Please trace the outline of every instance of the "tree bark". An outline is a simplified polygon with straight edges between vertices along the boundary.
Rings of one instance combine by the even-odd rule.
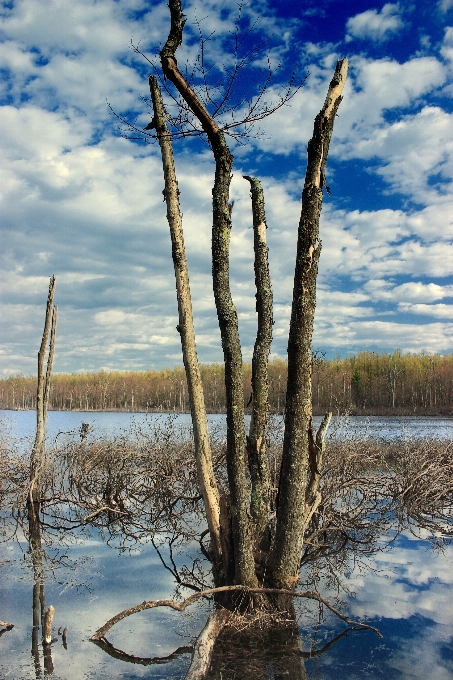
[[[324,451],[325,451],[325,434],[329,426],[332,415],[331,411],[324,416],[317,433],[315,441],[312,442],[312,449],[309,456],[309,462],[310,472],[305,494],[305,509],[303,525],[305,530],[309,523],[313,515],[316,511],[322,499],[319,488]]]
[[[254,237],[256,302],[256,309],[258,316],[257,333],[252,361],[252,411],[247,446],[248,462],[252,487],[251,502],[251,514],[253,521],[256,548],[265,550],[269,547],[270,477],[266,445],[266,436],[269,407],[268,361],[272,339],[273,313],[273,299],[268,259],[268,249],[266,241],[266,222],[263,191],[259,180],[248,176],[244,176],[251,186]]]
[[[276,533],[270,556],[269,572],[272,583],[278,586],[290,588],[297,582],[303,540],[306,482],[310,451],[312,447],[312,395],[311,380],[312,364],[311,347],[314,314],[316,305],[316,282],[321,245],[319,237],[319,221],[322,205],[322,190],[325,182],[325,169],[335,116],[342,99],[342,93],[348,70],[347,58],[338,62],[324,105],[315,120],[313,136],[308,145],[308,161],[302,199],[302,206],[298,237],[292,308],[288,345],[288,375],[283,452],[277,503]]]
[[[239,337],[237,313],[232,300],[229,281],[229,249],[231,225],[231,207],[229,203],[229,191],[233,158],[226,143],[224,135],[179,71],[175,57],[176,48],[181,44],[184,24],[180,0],[170,0],[171,28],[167,41],[160,54],[163,71],[166,78],[172,82],[198,119],[207,135],[214,155],[216,167],[213,194],[212,261],[213,286],[225,363],[225,377],[227,421],[227,471],[231,501],[232,533],[234,549],[235,583],[254,587],[257,583],[254,566],[252,528],[249,513],[249,491],[246,479],[244,405],[241,347]]]
[[[215,644],[217,639],[231,615],[229,611],[225,609],[216,609],[209,617],[207,622],[197,639],[192,656],[191,664],[184,680],[204,680],[209,677],[210,667]]]
[[[196,346],[188,268],[183,234],[182,217],[179,201],[179,192],[175,169],[171,137],[167,129],[164,106],[156,77],[150,76],[149,81],[154,113],[154,123],[161,150],[165,184],[164,194],[167,207],[167,217],[170,229],[172,245],[172,255],[175,273],[178,304],[179,322],[177,329],[180,334],[185,369],[187,381],[194,437],[195,452],[199,485],[202,492],[210,535],[215,581],[217,585],[221,584],[220,575],[222,571],[222,552],[220,538],[220,515],[219,494],[213,468],[203,389]]]
[[[54,354],[57,318],[57,308],[53,306],[53,301],[55,289],[55,278],[53,275],[50,280],[45,319],[45,324],[38,356],[38,372],[37,383],[36,414],[37,420],[35,440],[31,456],[30,477],[30,501],[37,501],[36,494],[39,485],[39,472],[43,462],[45,435],[52,367]],[[45,360],[50,334],[50,342],[46,368]]]

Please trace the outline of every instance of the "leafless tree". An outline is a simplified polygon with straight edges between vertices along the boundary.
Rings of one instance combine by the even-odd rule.
[[[169,0],[171,24],[167,40],[160,54],[163,79],[173,85],[182,104],[178,128],[187,131],[187,125],[206,136],[215,159],[215,175],[213,188],[212,267],[213,288],[224,356],[227,423],[226,461],[227,489],[223,496],[219,493],[208,448],[201,443],[200,432],[208,432],[197,359],[177,185],[170,136],[166,124],[166,116],[156,77],[149,77],[154,116],[146,130],[156,129],[162,153],[165,181],[164,197],[171,231],[180,321],[179,325],[192,412],[199,485],[205,506],[210,536],[209,556],[212,563],[215,584],[225,604],[227,592],[232,606],[237,606],[236,588],[247,589],[254,608],[289,607],[288,594],[296,589],[305,530],[321,502],[319,489],[324,437],[330,418],[327,414],[317,435],[312,434],[311,385],[312,358],[311,345],[316,297],[316,279],[321,246],[319,224],[329,145],[348,70],[346,58],[338,62],[324,105],[315,121],[313,135],[308,147],[308,159],[298,236],[292,312],[288,348],[288,375],[284,440],[276,500],[272,509],[270,478],[265,444],[268,413],[268,358],[272,336],[272,294],[267,260],[266,227],[262,190],[257,178],[245,177],[251,183],[255,253],[255,278],[257,290],[258,330],[253,359],[252,384],[252,422],[248,439],[245,432],[242,357],[237,315],[231,293],[229,275],[229,247],[233,205],[229,198],[233,158],[225,138],[236,126],[246,130],[248,125],[276,110],[263,104],[262,93],[250,104],[243,119],[228,128],[217,123],[216,115],[229,108],[230,87],[236,76],[235,70],[220,103],[216,105],[205,82],[198,89],[178,67],[176,53],[182,42],[185,22],[180,0]],[[282,599],[275,595],[280,588]]]

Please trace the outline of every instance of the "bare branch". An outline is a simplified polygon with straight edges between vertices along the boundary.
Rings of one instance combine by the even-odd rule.
[[[315,600],[321,603],[347,624],[347,625],[370,630],[380,637],[382,637],[378,629],[363,623],[353,621],[343,614],[315,591],[294,591],[285,589],[271,588],[249,588],[245,586],[238,585],[236,586],[224,586],[205,590],[190,596],[180,603],[173,600],[167,599],[146,601],[122,611],[110,619],[100,628],[96,631],[90,639],[94,641],[103,639],[109,630],[117,623],[127,617],[141,611],[158,607],[168,607],[181,612],[193,604],[201,598],[211,599],[215,595],[222,593],[242,592],[246,594],[261,594],[286,595],[291,598],[295,597]]]

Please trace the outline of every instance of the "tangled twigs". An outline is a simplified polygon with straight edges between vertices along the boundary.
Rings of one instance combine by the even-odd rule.
[[[226,586],[215,588],[205,590],[194,594],[179,603],[169,599],[145,601],[139,604],[125,610],[117,614],[106,622],[102,627],[98,629],[90,639],[94,642],[103,639],[108,631],[117,623],[126,617],[144,610],[159,607],[168,607],[181,612],[201,598],[209,598],[216,594],[228,592],[243,592],[249,594],[268,594],[311,599],[315,600],[321,603],[341,619],[349,626],[370,630],[380,637],[382,637],[378,629],[362,623],[350,620],[329,603],[327,600],[314,591],[295,591],[273,588],[249,588],[245,586],[238,585],[236,586]]]

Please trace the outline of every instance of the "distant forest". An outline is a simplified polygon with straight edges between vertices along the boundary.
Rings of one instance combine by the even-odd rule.
[[[329,409],[335,413],[368,414],[436,414],[453,415],[453,355],[403,354],[397,351],[392,354],[365,352],[344,359],[338,358],[330,361],[314,356],[312,381],[314,414],[320,414]],[[54,410],[107,411],[144,411],[183,412],[189,410],[186,380],[183,367],[158,371],[128,372],[105,372],[55,375],[52,380],[49,408]],[[34,409],[36,405],[36,377],[20,375],[0,380],[0,409]],[[225,411],[224,369],[222,364],[201,365],[207,411],[215,413]],[[270,409],[278,414],[284,410],[287,369],[286,361],[276,360],[269,365]],[[244,392],[246,406],[251,394],[251,365],[244,363]]]

